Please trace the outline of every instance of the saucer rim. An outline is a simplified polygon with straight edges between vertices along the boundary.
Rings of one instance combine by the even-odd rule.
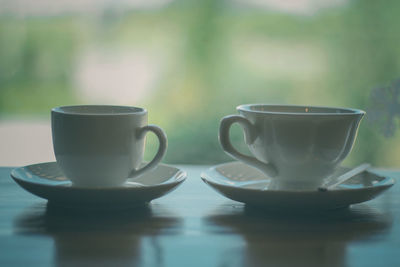
[[[122,185],[106,187],[96,187],[74,186],[71,181],[67,176],[65,181],[57,181],[53,180],[52,182],[59,182],[60,184],[38,183],[38,182],[28,179],[23,178],[16,174],[17,171],[27,167],[46,164],[57,164],[57,161],[46,161],[48,162],[43,162],[31,164],[13,168],[10,174],[11,178],[16,182],[20,182],[40,186],[51,188],[57,187],[57,189],[64,190],[72,190],[95,191],[126,190],[131,190],[149,188],[161,187],[170,185],[179,184],[186,180],[187,176],[187,172],[182,170],[179,168],[168,164],[160,163],[156,166],[162,166],[176,169],[176,173],[175,173],[165,181],[161,183],[152,185],[145,185],[138,187],[130,187]],[[39,176],[36,176],[40,179],[46,179]],[[60,183],[64,183],[69,182],[69,184],[62,184]]]
[[[319,191],[318,188],[312,189],[293,190],[287,189],[282,189],[276,190],[272,189],[268,189],[249,188],[221,183],[218,178],[212,177],[208,174],[213,171],[215,172],[218,167],[227,166],[225,165],[236,163],[242,164],[246,166],[251,167],[242,162],[238,161],[231,161],[215,165],[201,172],[200,176],[204,183],[209,182],[218,186],[246,191],[255,191],[260,192],[293,194],[307,194],[317,192],[323,193],[349,191],[364,191],[369,189],[373,189],[380,188],[383,190],[388,189],[393,186],[396,182],[395,178],[384,176],[386,175],[380,175],[372,171],[366,171],[374,175],[383,177],[387,179],[386,183],[378,185],[367,186],[360,188],[342,188],[338,187],[334,189],[323,192]],[[269,180],[272,178],[268,177],[266,178]]]
[[[166,195],[177,189],[186,179],[187,173],[179,168],[165,164],[161,164],[167,167],[177,170],[176,172],[167,177],[167,182],[163,182],[151,185],[136,187],[121,186],[117,187],[100,187],[96,188],[88,187],[75,187],[62,185],[46,184],[31,180],[27,177],[22,178],[14,172],[13,175],[9,174],[16,184],[29,193],[39,198],[47,201],[47,203],[52,203],[59,207],[70,209],[85,210],[100,210],[104,211],[113,210],[123,210],[141,206]],[[40,176],[36,179],[46,179]],[[16,170],[24,167],[17,167]],[[54,164],[56,162],[49,162]]]

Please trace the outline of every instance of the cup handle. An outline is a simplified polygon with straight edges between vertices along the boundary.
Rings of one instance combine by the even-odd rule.
[[[243,116],[237,115],[230,115],[223,118],[220,123],[219,134],[219,140],[222,147],[225,152],[234,158],[257,168],[261,170],[269,176],[274,178],[278,174],[277,170],[272,163],[265,163],[251,156],[245,155],[239,152],[235,149],[231,143],[229,134],[231,125],[236,122],[240,124],[243,129],[245,133],[245,140],[246,144],[250,145],[255,141],[256,137],[256,132],[255,128],[251,122]]]
[[[159,147],[157,152],[153,159],[148,164],[141,168],[136,170],[134,168],[129,175],[130,178],[138,176],[156,167],[157,164],[161,161],[164,156],[166,152],[167,146],[167,137],[164,131],[159,127],[155,125],[148,125],[138,129],[137,134],[138,138],[143,138],[146,133],[150,131],[154,133],[157,137],[159,140]]]

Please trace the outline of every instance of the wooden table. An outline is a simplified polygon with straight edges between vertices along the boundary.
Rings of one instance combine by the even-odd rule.
[[[396,185],[383,195],[374,200],[353,206],[349,209],[313,214],[294,215],[288,214],[273,214],[261,211],[227,199],[219,195],[201,181],[198,175],[208,166],[180,166],[189,173],[187,181],[175,191],[168,195],[154,201],[146,207],[118,212],[99,213],[64,210],[47,205],[46,201],[26,192],[13,182],[9,175],[11,168],[0,168],[0,266],[186,266],[361,266],[400,266],[400,186]],[[387,172],[396,177],[400,177],[400,172]]]

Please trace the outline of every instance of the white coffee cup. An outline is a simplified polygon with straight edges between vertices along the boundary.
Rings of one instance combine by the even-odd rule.
[[[232,115],[224,117],[220,123],[219,140],[225,152],[234,158],[259,169],[273,179],[269,188],[278,190],[289,189],[315,189],[334,172],[336,168],[350,152],[356,138],[359,124],[365,112],[357,109],[324,107],[281,105],[252,104],[238,106],[237,109],[240,115]],[[236,150],[230,142],[229,133],[231,125],[236,122],[244,128],[245,142],[253,156],[244,155]]]
[[[147,111],[143,108],[124,106],[94,105],[81,105],[79,106],[66,106],[53,108],[51,112],[52,118],[52,126],[53,146],[57,162],[63,172],[72,182],[74,186],[91,187],[101,187],[120,186],[129,178],[137,176],[156,167],[165,154],[167,146],[167,139],[163,130],[157,126],[147,124]],[[159,148],[153,160],[143,167],[139,168],[142,164],[145,145],[145,136],[148,131],[152,132],[159,138]]]

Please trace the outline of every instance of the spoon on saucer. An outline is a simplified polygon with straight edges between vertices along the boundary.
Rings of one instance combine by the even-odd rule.
[[[352,169],[347,172],[346,172],[338,177],[334,177],[328,178],[328,179],[323,185],[318,188],[319,191],[325,192],[332,189],[348,180],[357,175],[363,172],[372,166],[368,163],[364,163]],[[335,182],[332,184],[330,183]]]

